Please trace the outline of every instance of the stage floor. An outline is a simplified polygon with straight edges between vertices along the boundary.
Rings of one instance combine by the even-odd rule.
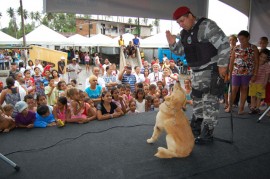
[[[68,124],[63,128],[51,127],[44,129],[17,129],[6,134],[0,132],[0,152],[12,160],[20,166],[21,170],[17,172],[7,164],[0,160],[0,178],[23,178],[27,179],[68,178],[115,178],[119,179],[136,178],[207,178],[269,178],[270,174],[270,120],[265,118],[259,124],[255,122],[259,116],[249,115],[241,115],[233,114],[234,127],[233,144],[216,141],[210,145],[200,146],[196,145],[192,153],[188,158],[176,159],[159,159],[153,156],[159,146],[166,146],[164,133],[156,144],[150,145],[145,142],[152,134],[155,121],[156,112],[149,112],[132,116],[124,116],[120,118],[104,121],[95,121],[85,124]],[[215,130],[214,135],[216,137],[231,140],[230,115],[221,111],[218,125]],[[189,109],[186,113],[189,117],[191,113]]]

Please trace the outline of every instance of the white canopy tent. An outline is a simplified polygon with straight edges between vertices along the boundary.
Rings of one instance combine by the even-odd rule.
[[[145,39],[143,39],[140,46],[142,47],[149,48],[161,48],[163,47],[168,48],[168,42],[166,36],[166,34],[164,33],[161,33],[154,35]]]
[[[112,45],[112,38],[109,37],[105,35],[101,34],[96,34],[98,35],[95,35],[89,38],[89,45],[87,46],[110,46],[111,43]]]
[[[135,38],[135,37],[134,35],[129,33],[126,33],[122,35],[122,37],[124,41],[124,45],[126,45],[126,47],[129,43],[129,41],[133,41],[131,40]],[[118,41],[120,38],[120,36],[113,38],[112,42],[112,46],[117,47],[119,46]],[[138,38],[140,42],[140,44],[143,40],[140,38]]]
[[[70,45],[75,46],[89,46],[90,42],[90,38],[86,37],[83,36],[79,34],[75,34],[75,35],[69,37],[68,40],[70,44]]]
[[[167,19],[172,20],[172,14],[177,7],[182,6],[188,6],[191,10],[196,16],[203,16],[207,17],[208,7],[208,0],[172,0],[168,1],[160,0],[138,0],[134,1],[112,0],[44,0],[44,12],[63,12],[70,13],[89,14],[90,11],[92,14],[105,15],[141,17],[150,18]],[[259,37],[264,36],[270,37],[270,23],[269,19],[270,15],[270,0],[219,0],[233,7],[249,17],[249,23],[248,27],[251,34],[251,42],[258,41]],[[224,16],[226,16],[226,12],[224,10]]]
[[[41,25],[35,29],[31,32],[26,35],[26,44],[28,45],[32,44],[47,45],[67,45],[70,43],[66,37],[56,32],[44,25]],[[22,38],[20,40],[22,43]]]
[[[17,39],[1,31],[0,32],[0,44],[3,45],[10,45],[17,44],[21,44],[21,42]]]

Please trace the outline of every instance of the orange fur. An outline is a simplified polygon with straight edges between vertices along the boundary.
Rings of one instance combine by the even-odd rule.
[[[189,156],[193,149],[194,145],[194,137],[188,120],[185,114],[182,109],[186,102],[185,91],[181,88],[180,83],[175,83],[172,94],[169,96],[165,97],[165,101],[160,105],[158,113],[156,117],[156,123],[154,127],[154,131],[152,137],[146,141],[149,143],[154,143],[159,137],[163,130],[165,130],[167,134],[166,139],[168,149],[161,147],[158,148],[158,152],[154,156],[161,158],[173,158],[175,157],[180,158]]]

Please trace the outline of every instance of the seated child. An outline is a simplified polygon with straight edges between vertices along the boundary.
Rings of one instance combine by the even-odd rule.
[[[145,109],[146,112],[151,111],[155,110],[154,109],[152,103],[153,97],[151,95],[147,95],[145,98],[146,101],[145,104],[146,111]]]
[[[50,79],[49,81],[49,85],[45,87],[45,94],[47,98],[47,101],[48,105],[52,106],[55,105],[57,96],[59,94],[57,94],[58,92],[54,83],[55,81],[54,79]]]
[[[126,113],[128,108],[128,107],[125,101],[122,96],[119,95],[119,89],[118,89],[114,87],[114,88],[111,89],[112,101],[113,102],[119,107],[120,107],[123,112]]]
[[[67,120],[67,122],[84,123],[89,122],[89,118],[88,120],[86,112],[87,111],[86,107],[90,107],[85,105],[84,100],[82,103],[80,96],[79,90],[76,88],[70,88],[72,89],[68,89],[67,93],[67,97],[70,98],[70,104],[71,118]]]
[[[87,121],[91,121],[95,119],[96,119],[96,110],[95,106],[91,107],[91,105],[85,101],[86,98],[90,99],[87,94],[87,93],[81,90],[79,90],[80,100],[79,100],[80,102],[83,106],[83,112],[82,114],[86,115]],[[93,103],[94,105],[94,102],[92,99]]]
[[[149,93],[149,85],[147,84],[145,84],[143,88],[145,95],[146,97]]]
[[[70,82],[71,86],[75,88],[77,87],[77,80],[75,79],[71,79]]]
[[[129,105],[129,109],[130,109],[128,113],[126,114],[132,115],[140,113],[138,112],[140,111],[136,110],[136,101],[132,100],[133,101],[130,101]]]
[[[144,90],[140,88],[140,89],[137,90],[135,96],[135,100],[136,104],[135,102],[136,106],[136,110],[141,113],[146,111],[146,102],[145,97]]]
[[[36,113],[32,111],[28,110],[28,106],[26,102],[22,101],[20,101],[16,103],[15,108],[16,108],[18,112],[16,116],[15,117],[16,126],[22,128],[33,128],[34,126],[34,122],[36,119]]]
[[[3,111],[5,115],[5,117],[12,119],[12,116],[11,118],[14,109],[13,105],[9,104],[5,104],[7,105],[3,106]]]
[[[126,89],[125,93],[127,97],[126,100],[127,98],[126,102],[127,101],[128,104],[132,99],[133,101],[133,95],[132,97],[131,89],[130,85],[126,84]]]
[[[168,89],[167,88],[163,88],[161,91],[160,102],[161,103],[165,101],[164,98],[164,97],[168,95]]]
[[[1,131],[5,132],[9,132],[12,129],[16,127],[14,120],[10,117],[7,117],[4,112],[4,111],[1,107],[0,105],[0,133]],[[13,113],[13,110],[12,111]]]
[[[154,111],[159,111],[159,109],[160,101],[158,97],[154,97],[153,100]]]
[[[52,114],[53,107],[48,105],[47,103],[47,99],[45,94],[38,94],[37,97],[36,102],[37,100],[37,106],[44,105],[48,106],[50,113]]]
[[[58,98],[56,105],[54,105],[53,110],[53,114],[55,119],[57,120],[59,126],[60,125],[62,124],[59,124],[58,120],[60,120],[65,123],[67,119],[70,119],[71,115],[70,109],[69,108],[67,104],[67,98],[62,96]]]
[[[26,102],[28,106],[28,110],[33,111],[31,112],[36,112],[37,109],[35,100],[34,99],[33,95],[29,94],[24,97],[24,101]]]
[[[34,127],[44,128],[48,126],[54,126],[56,125],[55,120],[55,119],[52,113],[50,113],[49,107],[46,105],[42,105],[38,106],[36,115],[36,119],[34,123]]]
[[[96,119],[96,114],[97,110],[94,105],[94,101],[88,97],[84,99],[84,102],[88,104],[89,106],[89,108],[87,114],[89,121]]]
[[[151,84],[149,87],[149,91],[148,95],[152,96],[153,97],[159,96],[159,93],[157,91],[157,86],[155,84]]]

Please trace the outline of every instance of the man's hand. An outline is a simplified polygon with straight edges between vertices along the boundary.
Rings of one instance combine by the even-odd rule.
[[[168,30],[167,29],[166,34],[167,40],[169,44],[169,45],[173,45],[176,41],[176,36],[171,34],[172,33]]]
[[[227,67],[219,67],[219,74],[222,79],[224,79],[227,74]]]

